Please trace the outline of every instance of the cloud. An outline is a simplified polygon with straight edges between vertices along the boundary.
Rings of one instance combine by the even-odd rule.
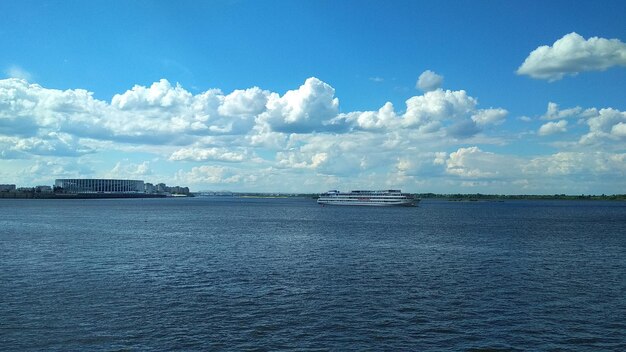
[[[551,120],[568,118],[569,117],[576,116],[582,112],[582,108],[578,107],[570,108],[571,109],[560,110],[558,104],[549,101],[547,109],[546,114],[542,116],[542,119]]]
[[[614,125],[613,126],[611,129],[611,135],[622,138],[626,137],[626,123],[624,122],[619,122],[618,124]]]
[[[119,118],[110,122],[111,128],[117,131],[125,131],[124,135],[134,138],[148,138],[162,136],[170,139],[174,133],[179,136],[184,135],[244,135],[253,128],[255,116],[265,110],[265,106],[269,93],[256,87],[243,90],[237,90],[225,96],[219,89],[212,89],[197,95],[193,95],[178,84],[174,87],[166,80],[162,79],[149,87],[137,86],[123,94],[114,96],[111,103],[112,107],[117,108],[116,114]],[[125,114],[132,114],[132,118]]]
[[[292,167],[299,170],[309,169],[314,170],[316,174],[332,177],[348,177],[352,175],[358,178],[365,177],[369,171],[377,169],[386,169],[395,162],[399,150],[406,150],[406,148],[414,148],[409,139],[397,132],[387,133],[373,133],[366,131],[356,131],[346,134],[324,134],[292,135],[289,139],[287,151],[277,153],[276,161],[279,163],[279,167],[288,169]]]
[[[300,169],[315,169],[319,167],[328,160],[328,153],[322,152],[313,154],[308,156],[304,153],[294,152],[278,152],[276,158],[279,166],[282,167]]]
[[[466,148],[460,148],[456,151],[451,153],[446,161],[446,173],[464,178],[474,179],[489,178],[493,178],[499,175],[500,171],[506,169],[506,164],[502,158],[493,153],[483,151],[479,148],[475,146]]]
[[[522,116],[518,117],[518,120],[525,122],[531,122],[533,119],[531,117],[527,116]]]
[[[454,91],[437,89],[437,90],[427,92],[421,96],[415,96],[406,101],[407,109],[403,117],[402,124],[406,127],[417,127],[421,129],[425,132],[431,132],[439,130],[447,121],[458,121],[469,116],[476,111],[477,100],[467,95],[464,90]]]
[[[626,66],[626,44],[617,39],[607,39],[596,37],[592,37],[586,40],[577,33],[573,32],[562,37],[551,46],[541,46],[531,52],[516,72],[520,75],[528,75],[533,78],[554,81],[562,79],[566,75],[575,75],[581,72],[590,71],[602,71],[614,66]]]
[[[26,167],[18,172],[19,176],[23,179],[29,179],[33,181],[33,184],[50,184],[52,179],[59,178],[72,178],[93,177],[95,172],[93,168],[89,165],[87,165],[79,158],[48,158],[44,160],[40,159],[34,161],[30,166]]]
[[[195,188],[302,191],[354,187],[393,187],[439,192],[471,186],[473,190],[496,185],[505,192],[515,185],[545,189],[560,183],[543,179],[548,169],[559,178],[558,170],[579,170],[598,179],[605,175],[618,179],[626,134],[626,113],[615,109],[575,108],[562,109],[555,103],[549,103],[546,114],[534,120],[544,120],[538,135],[567,131],[568,152],[588,150],[580,155],[557,154],[543,157],[498,154],[497,147],[520,142],[517,136],[505,137],[508,126],[493,128],[507,123],[508,110],[496,107],[481,109],[476,98],[463,91],[436,89],[411,97],[399,108],[389,101],[376,110],[339,112],[339,101],[330,85],[312,76],[300,86],[281,94],[254,87],[225,93],[217,88],[194,94],[180,86],[163,79],[146,86],[137,85],[107,101],[96,99],[93,93],[80,89],[54,90],[19,79],[0,80],[0,170],[5,179],[21,178],[39,183],[50,166],[49,177],[123,177],[144,179],[146,175],[163,182],[175,181]],[[494,131],[503,137],[493,138],[488,135]],[[160,174],[155,176],[153,169],[158,164]],[[592,162],[596,156],[602,156],[602,162]],[[592,150],[602,150],[604,154],[594,154]]]
[[[549,122],[543,125],[539,128],[538,133],[540,136],[544,136],[551,135],[557,133],[563,133],[567,131],[567,127],[568,123],[566,120],[561,120],[557,122]]]
[[[30,84],[24,80],[16,79],[0,80],[0,132],[9,135],[32,136],[47,135],[51,132],[67,133],[78,137],[90,135],[104,135],[108,134],[107,128],[100,123],[109,111],[107,104],[93,98],[91,93],[80,89],[64,91],[44,88],[36,84]]]
[[[195,185],[200,184],[206,185],[207,184],[220,186],[236,184],[246,179],[238,170],[221,166],[214,166],[202,165],[204,166],[194,167],[188,172],[183,171],[181,170],[177,172],[175,179],[183,184]]]
[[[174,110],[181,107],[190,105],[193,97],[192,94],[185,90],[178,84],[174,88],[166,79],[162,79],[158,82],[154,82],[150,87],[136,85],[130,90],[122,94],[117,94],[112,98],[111,105],[121,110],[144,110],[157,107],[161,111],[165,108],[170,108]]]
[[[611,141],[623,141],[626,136],[624,133],[624,124],[626,124],[626,113],[612,108],[606,108],[598,111],[595,115],[588,118],[586,122],[589,127],[589,132],[582,136],[579,142],[584,145],[595,144],[604,144]]]
[[[240,152],[232,151],[226,148],[200,148],[195,147],[191,148],[183,148],[178,150],[171,154],[169,158],[170,161],[179,161],[183,160],[194,161],[213,161],[236,162],[241,162],[248,159],[245,152]]]
[[[12,65],[5,69],[4,72],[9,78],[14,78],[23,80],[27,81],[31,81],[33,77],[33,75],[32,74],[21,67],[16,65]]]
[[[33,156],[51,156],[74,157],[95,152],[87,146],[81,144],[79,139],[66,133],[49,132],[48,134],[25,138],[23,137],[4,136],[0,135],[0,158],[7,159],[16,159],[29,158]]]
[[[17,79],[0,80],[0,134],[29,137],[52,132],[68,133],[79,138],[89,138],[130,143],[165,144],[190,144],[199,137],[210,135],[244,135],[252,129],[255,123],[255,113],[264,110],[264,97],[266,93],[254,88],[248,90],[236,91],[229,95],[224,95],[218,90],[210,90],[194,96],[179,85],[173,86],[166,80],[160,80],[149,87],[137,86],[122,94],[115,95],[110,104],[104,101],[94,99],[92,93],[81,89],[63,90],[48,89]]]
[[[138,164],[126,160],[117,162],[113,169],[108,172],[107,177],[114,178],[119,178],[142,179],[153,174],[152,170],[150,166],[150,162],[146,161]]]
[[[441,137],[447,136],[457,139],[469,138],[481,132],[486,127],[503,123],[508,114],[507,110],[501,108],[477,109],[478,101],[462,90],[456,91],[437,89],[418,96],[413,96],[406,101],[406,109],[403,114],[396,112],[392,103],[388,102],[377,111],[362,111],[341,114],[329,122],[341,126],[345,126],[349,130],[360,130],[373,132],[410,131],[412,136],[432,136],[437,135]]]
[[[492,192],[496,189],[503,188],[509,193],[540,193],[553,194],[558,191],[564,191],[575,193],[604,187],[608,184],[609,188],[624,184],[624,174],[626,174],[626,153],[594,152],[560,152],[543,156],[522,156],[506,155],[484,151],[475,146],[459,148],[445,157],[445,174],[453,179],[447,179],[442,175],[438,175],[439,182],[452,182],[456,180],[464,187],[482,187]],[[441,163],[442,159],[439,155],[435,161]]]
[[[224,101],[225,97],[219,90],[210,90],[195,96],[179,85],[173,86],[166,80],[162,79],[149,87],[135,86],[130,90],[122,94],[115,95],[111,102],[110,118],[106,122],[106,126],[113,130],[113,135],[121,135],[133,139],[154,138],[159,136],[168,138],[174,135],[193,134],[202,135],[243,133],[240,129],[241,119],[222,116],[217,111]],[[162,139],[159,143],[163,143]]]
[[[462,139],[470,137],[480,132],[480,130],[477,125],[473,120],[470,119],[466,120],[460,121],[446,128],[446,133],[447,135],[458,139]]]
[[[541,126],[538,132],[542,136],[566,132],[569,124],[567,119],[577,119],[579,125],[587,124],[589,131],[580,137],[579,143],[582,145],[601,144],[605,144],[621,141],[624,136],[623,127],[626,122],[626,112],[611,108],[602,108],[604,109],[590,108],[586,109],[579,107],[564,109],[560,109],[557,103],[550,102],[545,114],[541,116],[541,120],[560,120],[558,121],[552,121]]]
[[[489,109],[480,110],[470,118],[479,126],[494,125],[498,125],[502,124],[505,120],[506,116],[508,115],[508,111],[504,109],[500,108],[493,108]]]
[[[438,89],[442,86],[443,82],[443,76],[439,75],[434,72],[430,70],[426,70],[420,75],[416,84],[416,88],[426,92],[432,91]]]
[[[335,123],[339,125],[345,122],[349,124],[354,128],[361,130],[368,130],[372,131],[393,128],[400,122],[399,117],[395,112],[393,104],[389,102],[387,102],[377,111],[354,112],[340,115],[331,121],[331,123]]]
[[[375,111],[339,113],[339,101],[330,85],[312,77],[297,89],[288,91],[283,95],[254,87],[225,94],[218,89],[213,89],[197,94],[190,93],[179,84],[174,85],[164,79],[147,86],[136,85],[126,92],[114,95],[110,102],[94,99],[93,93],[79,89],[59,90],[46,88],[17,79],[0,80],[0,134],[28,138],[42,138],[53,132],[74,136],[74,143],[67,144],[77,155],[89,152],[84,144],[92,140],[145,145],[166,145],[190,147],[203,138],[211,136],[239,136],[238,144],[275,149],[282,149],[289,133],[349,133],[359,130],[375,133],[407,130],[418,136],[447,133],[456,138],[465,138],[481,131],[486,125],[500,123],[506,113],[504,109],[477,110],[477,101],[464,91],[434,90],[407,100],[405,113],[398,113],[390,102]],[[220,158],[211,152],[179,148],[180,152],[170,153],[171,160],[213,160]],[[62,148],[22,148],[23,153],[41,153],[46,150],[61,152]],[[223,153],[230,160],[237,159],[228,153]],[[71,156],[71,151],[67,148],[64,153]],[[199,152],[197,156],[190,155],[194,151]]]
[[[623,181],[623,177],[626,172],[626,153],[618,153],[614,154],[605,152],[559,152],[551,155],[531,158],[522,168],[524,173],[528,175],[543,176],[544,178],[551,177],[578,176],[585,178],[591,175],[604,175],[607,182],[609,178],[619,178]]]
[[[269,98],[270,92],[262,90],[256,87],[244,90],[236,90],[224,97],[222,103],[217,110],[222,116],[237,116],[242,117],[251,116],[255,116],[265,111],[265,107]]]
[[[286,92],[282,97],[275,93],[269,94],[267,105],[267,111],[259,115],[258,121],[265,123],[274,131],[278,132],[293,133],[304,133],[327,130],[328,122],[338,115],[339,100],[334,97],[335,90],[329,85],[316,78],[309,78],[305,82],[299,89]]]
[[[405,177],[414,177],[416,181],[417,181],[426,176],[431,177],[440,177],[445,174],[446,165],[446,161],[448,157],[448,153],[442,152],[437,152],[413,150],[412,151],[398,157],[394,165],[395,171],[399,174]]]
[[[330,134],[292,135],[289,139],[287,151],[277,153],[276,157],[277,167],[289,169],[310,169],[322,175],[346,175],[358,173],[362,169],[368,154],[376,153],[381,156],[385,150],[380,145],[380,136],[364,132],[353,132],[355,133],[342,135]]]

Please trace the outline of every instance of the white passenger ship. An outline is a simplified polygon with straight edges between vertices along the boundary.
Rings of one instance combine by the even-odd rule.
[[[413,195],[401,192],[401,190],[356,190],[349,192],[343,193],[336,190],[332,190],[320,195],[317,201],[318,204],[325,205],[351,205],[374,206],[415,206],[419,199],[416,199]]]

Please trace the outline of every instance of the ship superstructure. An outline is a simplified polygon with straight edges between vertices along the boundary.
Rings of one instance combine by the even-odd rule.
[[[341,192],[337,190],[331,190],[320,195],[317,201],[318,204],[327,205],[350,205],[373,206],[415,206],[419,199],[416,199],[413,195],[406,193],[402,193],[401,190],[355,190],[348,192]]]

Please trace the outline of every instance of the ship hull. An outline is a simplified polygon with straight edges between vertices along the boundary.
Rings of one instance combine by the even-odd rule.
[[[323,205],[354,206],[381,206],[385,207],[392,206],[415,206],[419,199],[414,198],[412,194],[403,193],[399,190],[367,191],[361,191],[341,192],[334,190],[321,194],[317,201],[318,204]]]
[[[406,207],[415,206],[416,202],[415,200],[407,201],[381,202],[369,201],[348,201],[326,200],[318,199],[317,203],[321,205],[346,206],[369,206],[392,207],[402,207],[402,206]]]

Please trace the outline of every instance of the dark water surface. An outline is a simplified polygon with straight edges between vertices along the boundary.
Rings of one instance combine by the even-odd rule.
[[[626,202],[519,201],[466,203],[424,200],[417,208],[319,207],[310,199],[192,198],[188,199],[64,200],[0,200],[0,350],[31,351],[118,350],[346,350],[424,351],[489,349],[502,350],[553,350],[626,351]]]

